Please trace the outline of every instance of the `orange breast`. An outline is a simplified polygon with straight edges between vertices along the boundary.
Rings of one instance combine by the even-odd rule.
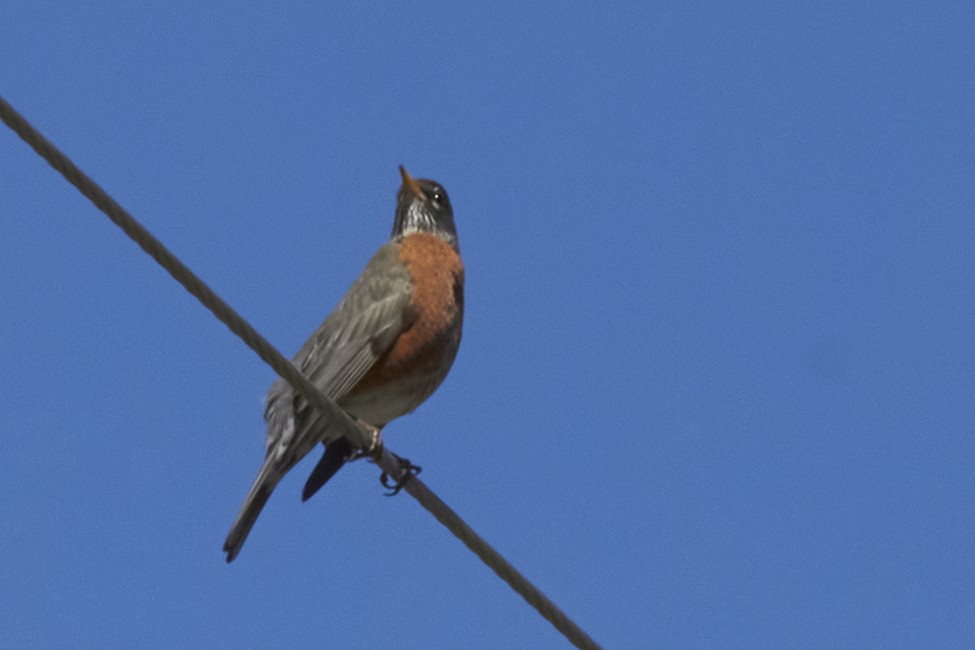
[[[394,383],[403,383],[403,388],[416,393],[410,411],[430,395],[447,374],[459,347],[463,312],[463,294],[464,268],[458,253],[444,240],[426,233],[415,233],[405,236],[400,245],[399,259],[410,272],[413,286],[412,303],[415,317],[409,326],[355,387],[352,394],[360,394]]]

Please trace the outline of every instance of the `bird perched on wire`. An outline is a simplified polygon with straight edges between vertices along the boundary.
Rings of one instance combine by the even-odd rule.
[[[391,239],[380,248],[337,306],[294,357],[294,364],[311,382],[348,414],[378,432],[390,421],[417,408],[444,381],[458,350],[462,331],[464,274],[451,205],[443,186],[429,179],[414,179],[400,165],[401,181]],[[302,500],[307,500],[358,452],[347,438],[316,425],[319,414],[280,377],[268,391],[264,418],[268,424],[265,459],[223,546],[230,563],[236,556],[278,481],[321,440],[326,450],[304,486]]]

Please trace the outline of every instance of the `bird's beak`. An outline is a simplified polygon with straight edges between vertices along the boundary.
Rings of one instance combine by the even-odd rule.
[[[401,174],[403,182],[403,187],[408,189],[417,199],[424,200],[427,198],[421,188],[415,180],[405,169],[401,164],[399,170]]]

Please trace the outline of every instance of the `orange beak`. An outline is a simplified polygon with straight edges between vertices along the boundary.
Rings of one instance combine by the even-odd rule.
[[[412,176],[408,173],[402,165],[398,166],[402,177],[404,187],[408,188],[411,193],[417,198],[425,201],[426,197],[423,191]]]

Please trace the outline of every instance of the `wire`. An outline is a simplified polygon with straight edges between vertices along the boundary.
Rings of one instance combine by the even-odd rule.
[[[320,420],[323,429],[334,427],[361,449],[370,449],[377,442],[319,390],[288,360],[241,316],[213,291],[129,213],[39,132],[0,96],[0,119],[69,182],[75,187],[223,323],[324,416]],[[569,618],[546,596],[497,552],[421,481],[401,466],[397,458],[383,447],[382,456],[376,461],[384,471],[395,479],[404,481],[404,488],[443,525],[459,539],[572,643],[578,648],[595,649],[601,647]]]

